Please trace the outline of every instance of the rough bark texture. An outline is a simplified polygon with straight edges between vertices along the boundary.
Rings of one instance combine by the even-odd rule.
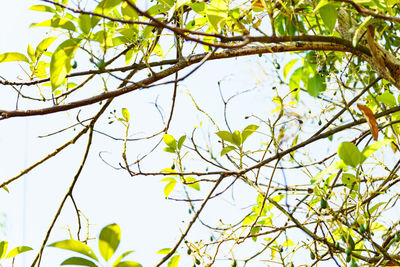
[[[358,33],[356,39],[359,45],[367,46],[370,51],[372,56],[365,56],[365,59],[376,72],[381,76],[387,80],[392,83],[400,90],[400,62],[393,54],[386,50],[374,40],[374,29],[372,25],[368,25],[368,26],[364,31],[364,29],[357,31],[358,26],[356,20],[351,17],[345,9],[341,8],[338,13],[338,18],[336,26],[336,30],[343,36],[343,38],[353,43],[354,34]]]

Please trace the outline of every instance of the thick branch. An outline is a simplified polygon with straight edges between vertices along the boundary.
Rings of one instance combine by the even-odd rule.
[[[341,38],[329,36],[301,35],[303,36],[282,36],[278,37],[262,36],[243,36],[227,37],[222,40],[222,42],[229,42],[249,40],[249,44],[256,42],[266,44],[292,42],[323,42],[341,45],[345,46],[349,48],[348,52],[353,52],[356,50],[371,57],[369,49],[363,46],[358,46],[354,48],[351,42]],[[71,73],[66,76],[67,78],[84,76],[87,75],[117,72],[124,72],[132,70],[141,70],[150,67],[155,67],[176,64],[180,60],[176,59],[169,59],[160,61],[148,63],[135,63],[128,66],[112,68],[98,69]],[[16,81],[0,80],[0,84],[7,85],[33,85],[41,83],[49,82],[51,78],[46,78],[44,79],[24,82]],[[195,56],[201,56],[200,54]]]
[[[70,110],[76,108],[92,104],[111,98],[126,94],[141,88],[145,88],[151,86],[156,82],[186,68],[191,65],[199,62],[205,58],[209,53],[204,53],[202,54],[194,55],[187,58],[179,60],[177,64],[163,71],[157,73],[153,73],[153,75],[134,84],[114,91],[108,91],[98,95],[66,104],[41,109],[29,110],[16,110],[12,111],[0,110],[1,119],[29,116],[50,114],[62,111]],[[321,51],[335,51],[350,52],[364,59],[369,57],[363,52],[366,52],[353,47],[349,44],[340,44],[320,42],[299,42],[295,43],[272,44],[261,46],[256,46],[230,50],[226,50],[216,53],[209,57],[209,60],[231,58],[251,55],[273,53],[297,51],[306,51],[310,50]],[[340,43],[344,43],[343,39],[335,38],[331,41],[340,40]]]

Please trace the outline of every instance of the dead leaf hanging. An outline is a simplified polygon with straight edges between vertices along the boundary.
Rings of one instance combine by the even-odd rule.
[[[371,133],[374,140],[376,141],[378,138],[378,129],[376,120],[374,115],[371,109],[366,106],[361,104],[357,104],[357,106],[363,114],[370,128]]]

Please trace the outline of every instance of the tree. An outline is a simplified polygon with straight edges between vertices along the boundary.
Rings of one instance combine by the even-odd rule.
[[[0,54],[0,62],[21,62],[26,78],[21,81],[3,74],[0,81],[5,90],[15,90],[16,110],[0,110],[2,122],[22,117],[42,116],[50,125],[52,113],[69,113],[69,118],[63,117],[63,128],[46,136],[70,134],[70,138],[16,176],[2,179],[0,187],[13,195],[12,187],[22,177],[52,158],[63,157],[60,153],[87,138],[82,158],[39,247],[31,266],[39,266],[44,251],[67,202],[73,202],[79,226],[71,239],[51,243],[52,246],[80,253],[82,257],[69,257],[62,264],[92,266],[102,264],[90,247],[91,241],[80,232],[83,215],[75,200],[77,187],[84,169],[96,137],[112,140],[121,149],[115,165],[101,155],[95,158],[135,179],[159,180],[164,188],[165,201],[184,207],[190,217],[176,233],[175,244],[165,244],[157,265],[175,266],[189,261],[194,265],[247,266],[265,264],[288,266],[327,264],[334,266],[400,266],[399,246],[398,185],[399,116],[400,62],[397,58],[400,5],[395,1],[362,1],[340,0],[302,1],[282,0],[224,1],[162,0],[152,1],[112,0],[94,1],[42,0],[30,10],[47,13],[48,19],[31,25],[51,30],[35,45],[27,44],[27,54],[12,51]],[[204,88],[204,94],[220,96],[222,115],[213,105],[199,102],[199,93],[184,84],[208,69],[211,63],[232,59],[227,67],[211,70],[226,75],[239,66],[234,60],[259,54],[259,60],[252,58],[253,69],[264,73],[264,80],[253,87],[230,92],[226,80],[214,81],[214,88]],[[104,261],[111,260],[122,236],[118,225],[112,223],[102,230],[99,239],[100,254]],[[133,112],[134,108],[113,103],[123,100],[133,101],[146,91],[154,100],[153,113]],[[140,266],[135,261],[121,261],[130,251],[116,260],[113,266]],[[140,117],[152,129],[141,132],[137,126]],[[228,199],[236,213],[232,213],[221,204]],[[169,97],[160,88],[173,91]],[[140,190],[152,190],[151,186],[145,186]],[[52,175],[42,168],[43,175]],[[125,209],[130,205],[121,202]]]

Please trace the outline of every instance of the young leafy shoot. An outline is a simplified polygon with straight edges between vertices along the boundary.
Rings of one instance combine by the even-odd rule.
[[[75,265],[93,267],[98,267],[103,266],[98,258],[90,247],[82,242],[77,240],[70,239],[56,242],[47,246],[68,250],[72,252],[79,253],[87,258],[74,256],[67,259],[62,262],[61,265]],[[109,262],[114,255],[120,243],[121,237],[121,232],[120,227],[116,224],[111,224],[104,227],[101,231],[99,238],[98,245],[99,251],[101,256],[105,262]],[[130,255],[134,251],[127,251],[122,254],[116,259],[112,265],[114,267],[142,267],[139,263],[132,261],[122,261],[126,256]]]
[[[123,108],[122,109],[122,115],[124,119],[128,124],[130,119],[130,114],[128,110],[129,109]]]
[[[1,241],[0,244],[0,265],[2,265],[1,261],[2,259],[6,259],[13,258],[25,252],[31,251],[33,249],[30,247],[26,246],[22,246],[16,247],[13,249],[11,249],[7,254],[8,245],[8,241]]]
[[[163,150],[170,153],[175,153],[178,147],[176,139],[171,135],[167,134],[164,134],[163,137],[164,143],[168,146]]]
[[[222,139],[222,140],[227,142],[233,144],[233,146],[231,145],[225,146],[222,150],[220,155],[223,156],[229,152],[233,150],[240,149],[242,148],[243,144],[249,136],[255,132],[259,127],[260,126],[254,125],[249,125],[241,132],[237,130],[232,133],[231,133],[227,131],[220,131],[215,134]]]

